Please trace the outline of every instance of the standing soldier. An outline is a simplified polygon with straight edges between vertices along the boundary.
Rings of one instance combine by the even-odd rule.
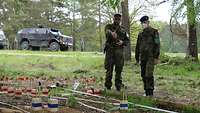
[[[124,63],[124,49],[123,51],[124,46],[126,46],[129,40],[128,35],[123,27],[120,25],[121,21],[121,15],[119,14],[115,14],[113,19],[113,23],[111,24],[106,25],[105,29],[106,41],[104,52],[106,53],[105,57],[105,61],[104,65],[106,70],[105,85],[105,87],[109,90],[111,89],[112,85],[112,79],[113,69],[115,65],[115,70],[116,74],[115,79],[115,84],[117,91],[120,91],[122,86],[122,79],[121,74],[123,69]]]
[[[136,46],[135,54],[135,58],[137,63],[140,63],[141,67],[141,74],[144,85],[145,95],[148,96],[153,96],[154,84],[154,78],[153,74],[154,70],[154,65],[158,63],[159,63],[160,47],[160,42],[158,30],[157,30],[153,28],[149,25],[149,17],[147,16],[143,16],[140,20],[141,24],[143,28],[143,31],[139,33]]]

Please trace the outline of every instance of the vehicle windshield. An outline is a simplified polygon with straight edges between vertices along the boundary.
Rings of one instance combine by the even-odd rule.
[[[49,31],[54,35],[58,36],[62,35],[61,32],[57,31],[51,31],[53,30]]]

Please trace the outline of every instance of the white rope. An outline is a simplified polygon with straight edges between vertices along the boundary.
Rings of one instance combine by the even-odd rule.
[[[100,98],[105,99],[105,97],[92,94],[80,91],[73,90],[69,89],[65,89],[65,90],[70,91],[74,93],[76,93],[90,96]]]
[[[137,104],[130,102],[127,103],[132,104],[136,106],[136,107],[140,107],[153,110],[162,112],[171,113],[177,113],[177,112],[166,110],[153,107],[143,105]],[[106,97],[96,95],[92,94],[79,91],[69,89],[65,89],[65,90],[70,91],[74,93],[81,94],[85,95],[99,98],[104,99],[106,99]],[[54,98],[62,99],[66,99],[68,98],[58,97],[51,97]],[[120,103],[120,100],[115,99],[111,98],[109,99],[116,101]]]
[[[132,104],[138,107],[140,107],[150,109],[157,111],[169,113],[179,113],[177,112],[171,111],[157,108],[148,106],[140,105],[141,104],[136,104],[129,102],[129,104]]]
[[[137,107],[140,107],[149,109],[158,111],[162,112],[171,113],[179,113],[177,112],[171,111],[158,108],[148,106],[137,104],[130,102],[128,102],[128,103],[133,105]],[[111,99],[114,100],[118,102],[120,102],[120,100],[115,99]]]
[[[81,105],[82,105],[91,109],[96,110],[101,112],[108,113],[108,112],[102,109],[97,108],[92,106],[90,106],[79,101],[78,103]]]
[[[157,108],[153,107],[147,106],[142,105],[133,103],[131,102],[127,102],[130,104],[132,104],[138,107],[146,108],[149,109],[162,112],[171,113],[179,113],[177,112],[171,111]],[[105,99],[105,97],[91,94],[79,91],[76,91],[68,89],[67,90],[75,93],[84,94],[90,96],[101,98]],[[114,99],[113,100],[112,98],[110,99],[118,102],[122,102],[120,100]]]
[[[25,113],[31,113],[29,112],[24,110],[18,107],[7,103],[1,102],[0,103],[0,104],[9,106],[13,108],[17,109]]]
[[[90,102],[100,104],[104,104],[105,102],[100,101],[96,101],[88,99],[78,98],[76,97],[77,100],[82,101]],[[108,104],[117,106],[121,105],[118,103],[106,103]]]
[[[89,105],[82,103],[82,102],[78,101],[79,104],[94,110],[97,110],[97,111],[104,112],[104,113],[107,113],[108,112],[102,109],[100,109],[92,106],[89,106]],[[51,97],[56,99],[64,99],[64,100],[67,100],[68,98],[65,98],[65,97]],[[81,100],[80,98],[78,100]],[[82,100],[84,100],[82,99]]]

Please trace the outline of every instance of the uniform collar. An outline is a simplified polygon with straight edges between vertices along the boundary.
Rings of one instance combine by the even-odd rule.
[[[144,29],[143,30],[143,31],[147,31],[151,29],[153,27],[150,26]]]
[[[117,25],[113,23],[112,25],[118,27],[121,25]]]

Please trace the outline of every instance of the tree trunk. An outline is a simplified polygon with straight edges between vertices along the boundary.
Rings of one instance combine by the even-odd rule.
[[[98,6],[98,10],[99,22],[99,38],[100,44],[99,42],[100,46],[100,52],[104,51],[103,50],[103,46],[102,37],[101,33],[102,35],[101,28],[101,0],[99,0]]]
[[[197,28],[196,19],[195,8],[194,4],[194,0],[188,0],[186,1],[187,7],[187,13],[188,29],[188,53],[189,57],[193,57],[196,60],[198,60],[198,52],[197,41],[196,26]]]
[[[173,30],[172,26],[173,28],[172,21],[172,17],[170,20],[170,27],[171,37],[170,41],[171,45],[169,51],[173,53],[174,51],[174,37]]]
[[[85,49],[85,43],[84,38],[81,38],[80,43],[81,51],[82,53]]]
[[[126,31],[130,37],[130,24],[129,15],[128,4],[128,0],[125,0],[121,2],[122,12],[122,26],[124,26],[126,30]],[[125,53],[125,60],[131,60],[131,44],[130,41],[124,49]]]
[[[73,20],[72,25],[72,30],[73,44],[73,51],[76,51],[76,44],[75,31],[75,0],[74,0],[73,5],[73,18],[72,22]]]

